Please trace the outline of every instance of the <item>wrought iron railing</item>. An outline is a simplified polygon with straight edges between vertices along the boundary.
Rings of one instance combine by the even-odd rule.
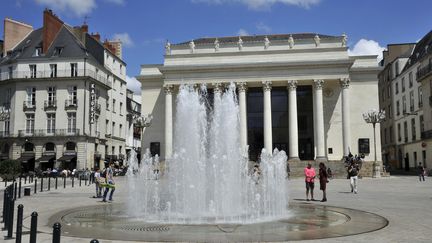
[[[426,76],[432,72],[432,64],[430,63],[424,67],[419,69],[419,71],[417,71],[416,76],[417,81],[421,79]]]
[[[54,136],[79,136],[80,134],[80,129],[36,129],[34,130],[18,130],[18,136],[21,137],[28,137],[30,136],[35,137]]]
[[[45,100],[44,103],[44,109],[53,109],[57,108],[57,101],[56,99],[53,99],[49,100]]]
[[[66,99],[65,102],[65,109],[70,108],[77,108],[78,104],[78,99]]]

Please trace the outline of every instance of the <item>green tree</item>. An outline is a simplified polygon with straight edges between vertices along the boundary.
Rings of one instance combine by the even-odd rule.
[[[21,164],[19,161],[13,160],[5,160],[0,162],[0,177],[4,179],[2,180],[12,180],[16,178],[21,172]]]

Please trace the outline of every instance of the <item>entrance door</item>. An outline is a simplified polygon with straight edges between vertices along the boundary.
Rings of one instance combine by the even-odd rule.
[[[405,171],[409,171],[409,155],[410,154],[406,153],[405,158]]]

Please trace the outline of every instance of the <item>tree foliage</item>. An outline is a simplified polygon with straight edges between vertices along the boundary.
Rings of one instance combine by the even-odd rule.
[[[13,160],[5,160],[0,162],[0,177],[4,179],[2,180],[12,180],[18,176],[21,172],[21,164],[19,161]]]

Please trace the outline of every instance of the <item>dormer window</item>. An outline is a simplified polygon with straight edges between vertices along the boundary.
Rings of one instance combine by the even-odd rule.
[[[34,52],[32,56],[35,57],[41,56],[42,52],[42,48],[40,47],[36,47]]]
[[[60,56],[61,52],[62,54],[63,48],[64,47],[56,47],[54,51],[53,56]]]

